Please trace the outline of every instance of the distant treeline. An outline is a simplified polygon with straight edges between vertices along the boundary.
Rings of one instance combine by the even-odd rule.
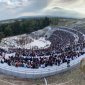
[[[12,23],[8,23],[0,24],[0,40],[4,37],[12,36],[26,33],[30,33],[34,31],[36,31],[40,29],[43,29],[45,27],[51,25],[49,24],[53,24],[57,25],[59,21],[59,18],[50,18],[44,17],[46,18],[35,18],[23,19],[20,21],[16,20]]]

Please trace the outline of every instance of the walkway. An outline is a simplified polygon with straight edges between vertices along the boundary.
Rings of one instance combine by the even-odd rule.
[[[38,67],[40,68],[38,69],[33,69],[21,67],[8,66],[6,63],[2,64],[0,62],[0,72],[10,75],[22,78],[32,78],[32,79],[45,77],[57,74],[63,72],[64,72],[73,68],[80,64],[81,59],[85,57],[85,53],[84,55],[82,55],[74,60],[73,59],[70,63],[70,67],[67,67],[67,63],[64,63],[59,66],[53,65],[54,66],[49,66],[45,68]]]

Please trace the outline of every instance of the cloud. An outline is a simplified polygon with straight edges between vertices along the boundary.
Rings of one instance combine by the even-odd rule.
[[[44,8],[48,7],[51,2],[51,0],[29,0],[29,3],[31,3],[27,5],[23,8],[18,11],[17,12],[18,15],[20,13],[19,17],[20,16],[24,14],[31,14],[32,12],[32,15],[34,11],[34,14],[40,14],[40,13]]]
[[[75,10],[71,10],[65,9],[59,10],[47,9],[49,10],[45,10],[43,14],[54,16],[59,17],[69,17],[73,18],[71,17],[76,18],[83,18],[84,16],[85,15]]]
[[[26,11],[33,12],[34,11],[35,12],[43,9],[48,6],[51,0],[29,0],[30,4],[26,6],[24,6],[26,7],[21,10],[24,12],[28,12]]]
[[[63,3],[73,4],[71,3],[76,3],[80,0],[56,0],[59,2],[65,4]]]
[[[53,7],[52,9],[62,10],[64,8],[58,7]]]
[[[36,14],[34,15],[41,14],[39,12],[48,6],[51,2],[51,0],[42,0],[44,1],[40,0],[0,0],[0,12],[2,12],[6,19],[6,16],[7,16],[7,19],[9,17],[10,18],[14,16],[14,17],[18,17],[22,15],[26,16],[23,14],[28,14],[28,16],[32,14]],[[2,16],[1,13],[0,16]],[[1,20],[2,18],[2,17],[0,18]],[[7,15],[5,16],[5,15],[5,14]],[[4,18],[3,16],[3,20]]]
[[[85,13],[85,7],[84,3],[85,4],[84,0],[0,0],[0,19],[14,18],[22,16],[39,15],[49,15],[56,16],[54,15],[58,16],[77,17],[84,17]]]
[[[0,10],[1,8],[5,9],[10,8],[11,9],[24,6],[25,4],[26,6],[27,0],[0,0]]]

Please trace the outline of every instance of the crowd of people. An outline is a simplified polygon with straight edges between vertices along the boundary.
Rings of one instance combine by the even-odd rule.
[[[72,43],[74,42],[74,37],[70,34],[63,31],[55,31],[52,36],[48,39],[51,43],[50,47],[45,49],[35,49],[37,50],[31,49],[25,49],[17,48],[15,49],[11,48],[10,47],[8,51],[6,51],[2,49],[0,49],[0,55],[2,56],[3,51],[5,55],[7,52],[8,54],[13,53],[15,53],[15,55],[11,56],[9,56],[8,59],[6,59],[4,54],[3,59],[2,61],[1,59],[1,63],[6,63],[10,66],[13,66],[11,65],[18,67],[32,68],[40,68],[38,67],[44,68],[48,66],[58,65],[58,66],[62,64],[63,63],[73,60],[77,58],[81,55],[85,53],[82,51],[85,46],[84,42],[79,44],[80,43],[76,44]],[[71,43],[68,45],[66,44]]]
[[[69,28],[63,27],[59,27],[59,29],[61,29],[66,30],[75,34],[78,35],[79,38],[78,43],[79,43],[83,42],[84,38],[83,34],[85,34],[85,32],[84,27],[77,27]]]
[[[53,49],[54,47],[59,50],[60,47],[58,46],[64,47],[68,45],[66,44],[71,44],[72,43],[73,44],[75,39],[73,35],[67,32],[59,30],[58,30],[54,31],[54,32],[50,38],[48,39],[51,41],[52,45],[53,47],[54,45]]]
[[[65,53],[63,52],[61,54],[58,54],[58,55],[55,52],[46,51],[46,50],[45,51],[43,50],[43,51],[41,51],[43,55],[40,55],[41,57],[38,57],[39,55],[37,55],[37,52],[39,52],[39,50],[36,51],[34,51],[33,52],[31,51],[31,54],[30,55],[28,50],[25,50],[25,49],[14,49],[12,50],[12,49],[10,51],[8,51],[8,53],[12,53],[15,52],[14,50],[18,51],[16,52],[15,56],[9,56],[9,59],[5,59],[5,57],[3,57],[3,60],[1,60],[1,63],[4,63],[4,62],[7,63],[10,66],[12,65],[18,67],[19,66],[19,67],[25,67],[25,68],[38,68],[41,67],[41,68],[44,68],[48,66],[58,65],[59,66],[61,64],[68,61],[69,60],[71,61],[72,60],[76,59],[77,58],[85,52],[72,52],[73,51],[65,52]],[[46,54],[43,53],[44,52],[46,51]],[[38,56],[36,57],[36,55]],[[24,55],[25,57],[23,57]],[[34,57],[33,56],[34,56]]]

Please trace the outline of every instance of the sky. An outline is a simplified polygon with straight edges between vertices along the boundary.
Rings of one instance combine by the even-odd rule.
[[[16,18],[23,16],[31,16],[44,15],[48,15],[61,17],[65,17],[78,18],[85,18],[85,0],[0,0],[0,20],[2,20]]]

